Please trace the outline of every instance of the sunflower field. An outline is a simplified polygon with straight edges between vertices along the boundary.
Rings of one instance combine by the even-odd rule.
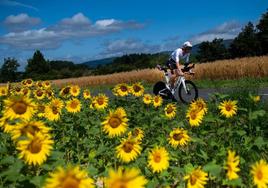
[[[67,85],[61,88],[54,87],[49,81],[42,81],[33,82],[30,78],[18,83],[0,87],[0,133],[1,137],[0,148],[0,187],[12,187],[77,188],[105,187],[110,188],[133,188],[152,187],[189,188],[246,187],[254,187],[263,188],[268,187],[268,133],[267,129],[268,123],[267,103],[252,93],[244,93],[240,96],[217,94],[212,95],[208,101],[200,98],[188,105],[163,100],[160,96],[151,96],[150,91],[146,91],[141,83],[128,84],[124,83],[116,85],[112,90],[113,96],[108,96],[104,93],[99,93],[93,96],[89,88],[81,88],[76,85]]]

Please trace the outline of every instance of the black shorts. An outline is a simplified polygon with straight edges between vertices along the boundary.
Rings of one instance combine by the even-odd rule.
[[[166,65],[169,69],[173,70],[178,68],[177,67],[176,63],[173,59],[169,59],[166,63]]]

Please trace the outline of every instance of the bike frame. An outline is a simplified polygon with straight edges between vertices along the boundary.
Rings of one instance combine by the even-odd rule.
[[[177,80],[176,81],[174,89],[175,92],[178,89],[181,84],[182,84],[184,89],[186,93],[188,93],[185,83],[185,77],[183,76],[179,76]],[[159,94],[166,96],[169,96],[164,92],[168,89],[170,92],[171,90],[171,89],[168,83],[169,83],[170,77],[169,78],[169,73],[167,72],[164,73],[166,84],[166,88],[162,90],[159,91]],[[175,95],[172,93],[171,91],[172,95]]]

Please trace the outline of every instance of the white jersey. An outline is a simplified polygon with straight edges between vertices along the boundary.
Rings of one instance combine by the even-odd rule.
[[[172,53],[170,57],[171,58],[177,63],[179,63],[181,59],[184,59],[185,61],[185,63],[189,63],[189,61],[190,53],[187,53],[183,55],[183,50],[180,48],[177,49],[173,52]]]

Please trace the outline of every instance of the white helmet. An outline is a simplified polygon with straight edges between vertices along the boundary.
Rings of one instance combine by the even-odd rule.
[[[186,41],[185,43],[184,41],[183,48],[192,48],[192,44],[188,41]]]

